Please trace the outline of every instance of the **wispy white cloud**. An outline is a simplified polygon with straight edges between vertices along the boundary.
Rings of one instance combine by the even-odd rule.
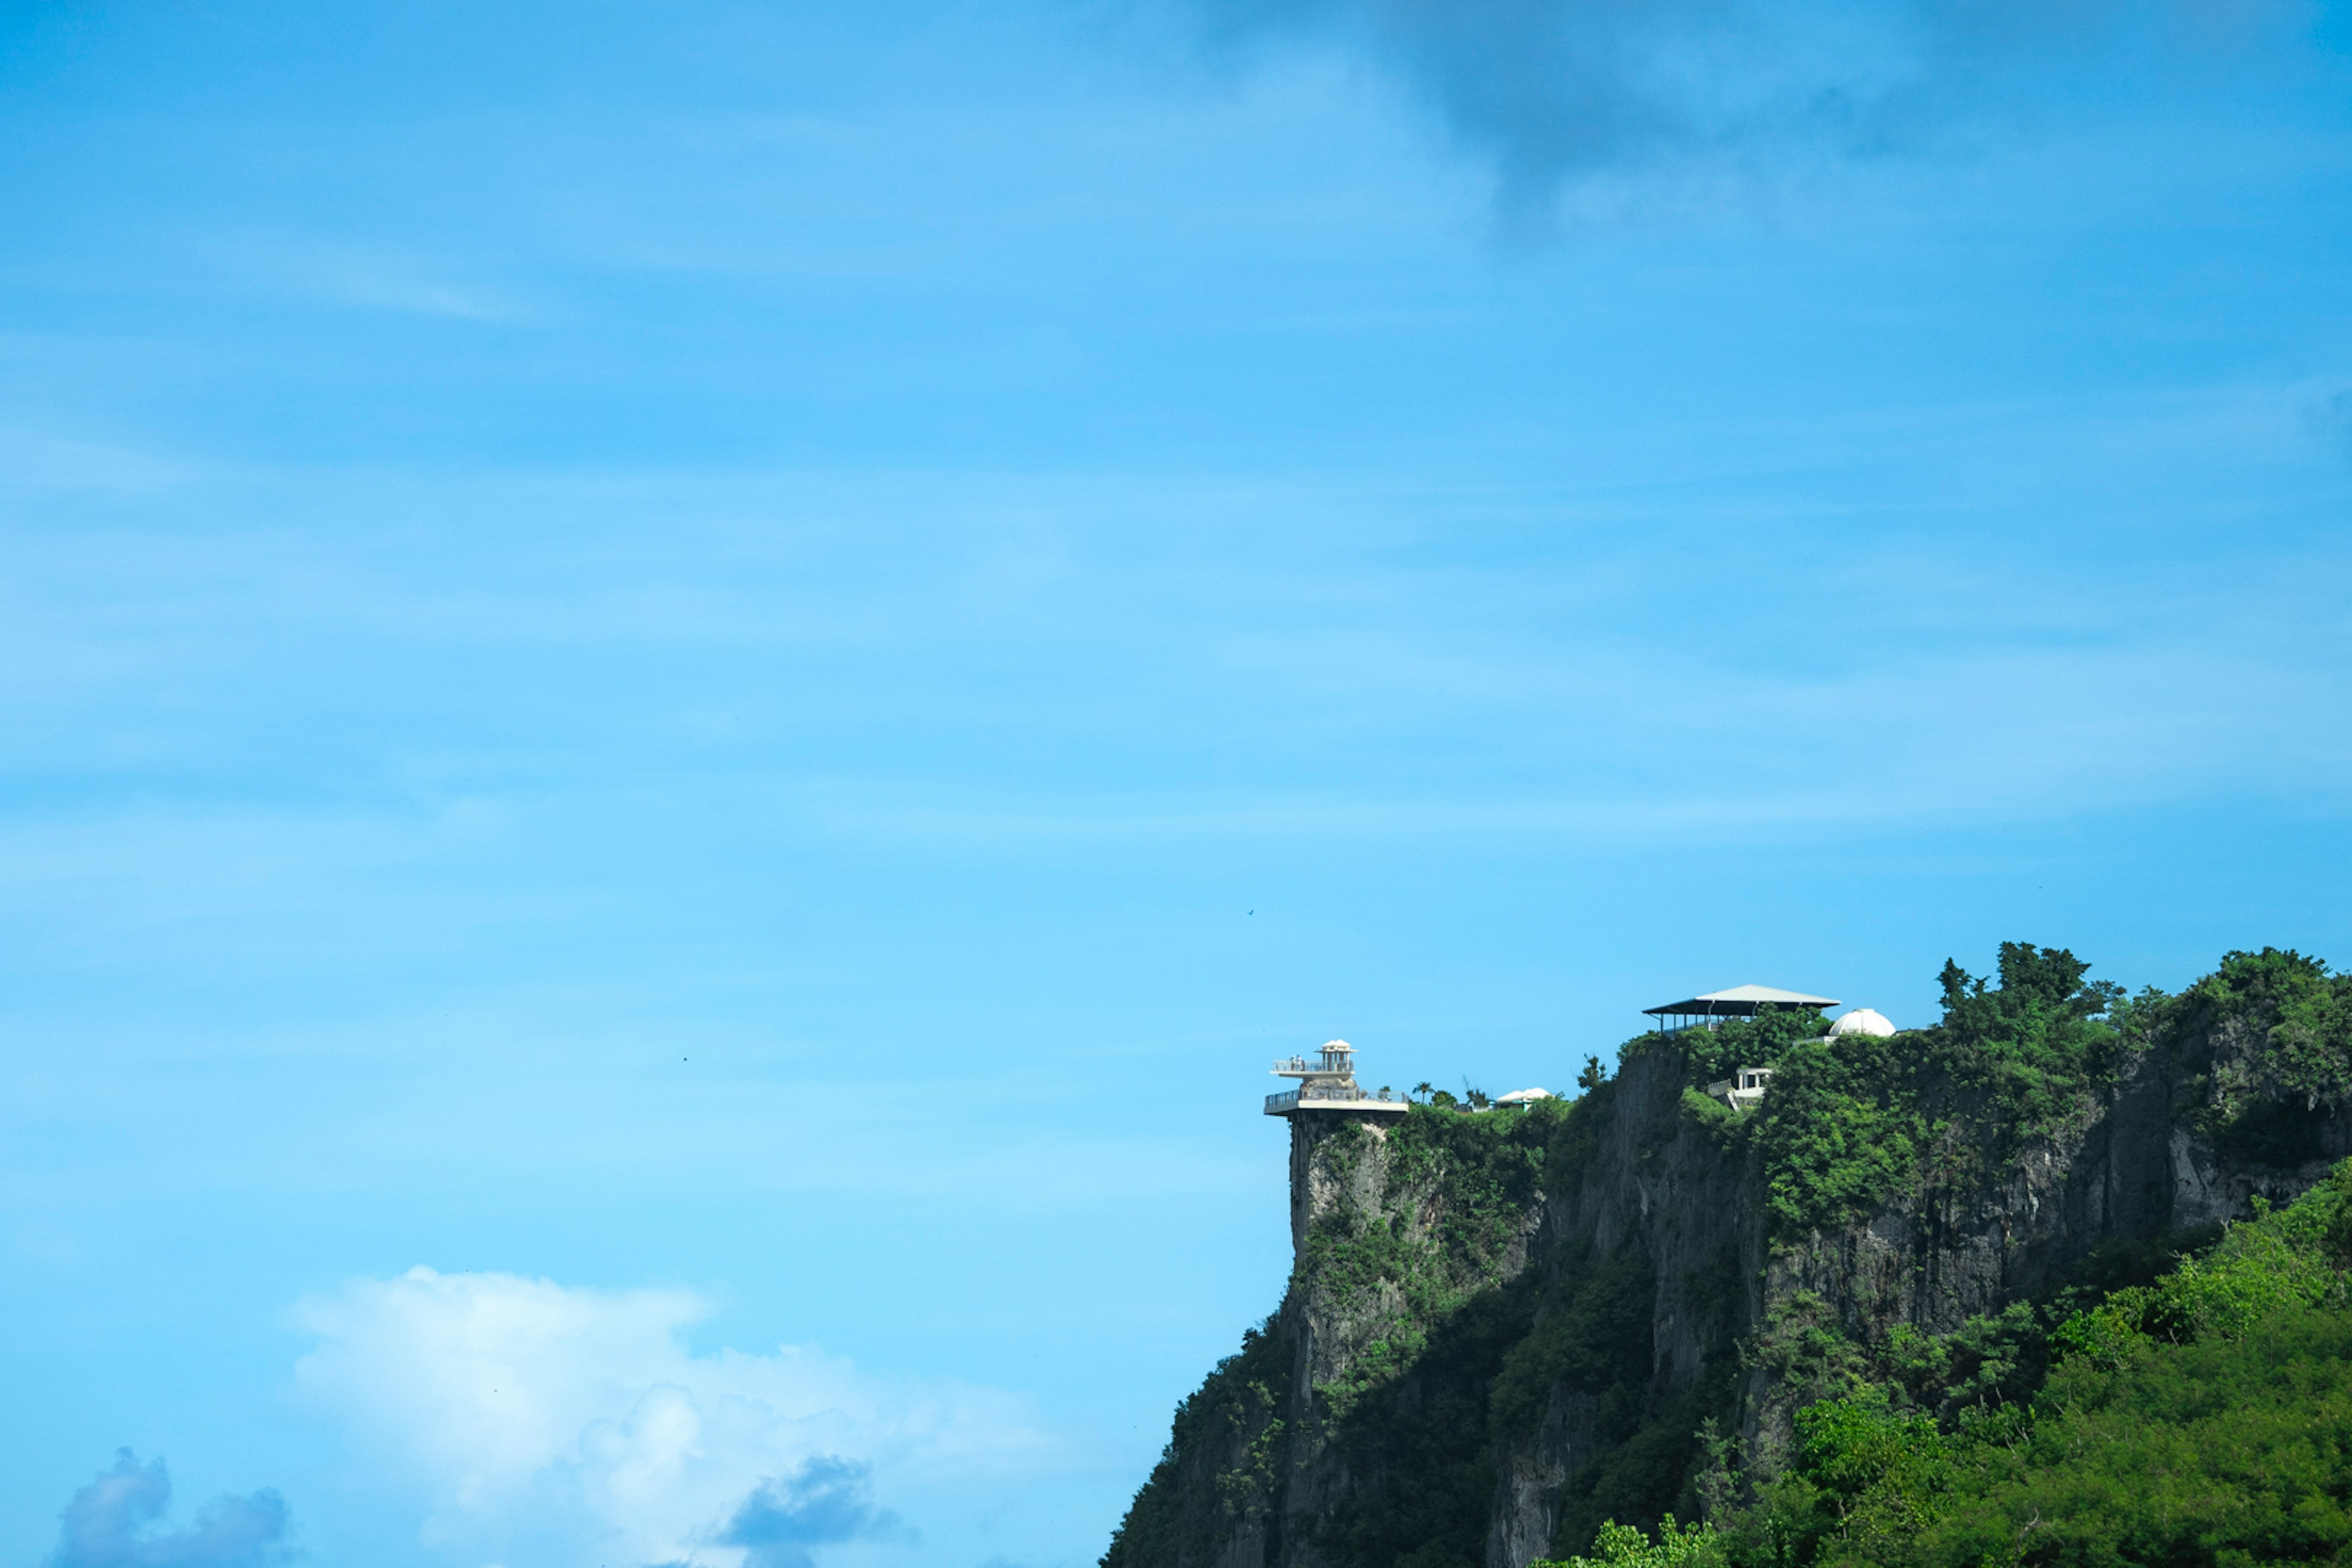
[[[414,1487],[429,1511],[425,1537],[441,1545],[499,1552],[518,1538],[597,1544],[615,1562],[755,1566],[798,1561],[789,1552],[896,1530],[886,1513],[898,1497],[1053,1468],[1060,1451],[1020,1399],[975,1385],[891,1382],[814,1349],[787,1346],[767,1354],[691,1352],[683,1336],[709,1309],[694,1292],[677,1289],[596,1290],[494,1273],[444,1275],[421,1267],[395,1279],[362,1280],[301,1304],[299,1321],[319,1342],[297,1366],[303,1396],[352,1431]]]

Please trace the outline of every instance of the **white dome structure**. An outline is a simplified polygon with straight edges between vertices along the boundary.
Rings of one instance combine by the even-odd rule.
[[[1838,1017],[1831,1026],[1829,1032],[1830,1037],[1862,1035],[1882,1037],[1890,1037],[1897,1032],[1895,1025],[1882,1014],[1871,1008],[1856,1008]]]

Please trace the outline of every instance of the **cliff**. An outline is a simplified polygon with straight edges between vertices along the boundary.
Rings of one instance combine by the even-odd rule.
[[[1291,1121],[1292,1274],[1279,1308],[1179,1411],[1170,1444],[1104,1557],[1104,1568],[1511,1568],[1589,1547],[1601,1522],[1719,1516],[1784,1467],[1797,1408],[1874,1381],[1909,1390],[1930,1415],[2025,1396],[2045,1371],[2052,1314],[2087,1293],[2153,1278],[2179,1249],[2264,1202],[2290,1201],[2352,1149],[2352,984],[2294,953],[2231,954],[2217,973],[2178,996],[2084,984],[2084,965],[2058,951],[2005,944],[1998,985],[1946,967],[1944,1019],[1931,1030],[1824,1039],[1809,1012],[1628,1041],[1612,1075],[1589,1061],[1575,1100],[1481,1112],[1428,1104],[1380,1126],[1339,1110],[1302,1112]],[[1694,1091],[1739,1064],[1777,1068],[1761,1108],[1737,1112]]]

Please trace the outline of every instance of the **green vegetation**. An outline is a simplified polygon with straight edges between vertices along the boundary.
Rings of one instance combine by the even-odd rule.
[[[1698,1411],[1679,1400],[1667,1419],[1653,1419],[1649,1403],[1656,1285],[1654,1268],[1637,1250],[1629,1248],[1599,1259],[1580,1249],[1559,1259],[1554,1288],[1529,1331],[1503,1359],[1488,1395],[1488,1434],[1496,1447],[1536,1436],[1557,1389],[1580,1403],[1601,1450],[1594,1461],[1569,1479],[1562,1498],[1571,1536],[1587,1539],[1612,1514],[1651,1519],[1673,1503],[1683,1489]]]
[[[1524,1284],[1482,1290],[1428,1332],[1424,1347],[1405,1373],[1370,1391],[1328,1429],[1330,1440],[1352,1473],[1381,1477],[1381,1486],[1352,1490],[1313,1529],[1314,1544],[1328,1562],[1353,1568],[1484,1568],[1486,1522],[1495,1484],[1494,1452],[1487,1436],[1486,1391],[1505,1354],[1528,1331],[1535,1293]]]
[[[1941,1019],[1892,1037],[1828,1037],[1811,1008],[1628,1041],[1614,1076],[1587,1058],[1577,1100],[1497,1111],[1433,1090],[1380,1137],[1355,1126],[1318,1153],[1370,1201],[1324,1215],[1304,1238],[1288,1304],[1182,1406],[1167,1450],[1104,1560],[1106,1568],[1206,1568],[1253,1539],[1274,1564],[1307,1542],[1329,1568],[1482,1568],[1501,1466],[1578,1433],[1550,1550],[1579,1568],[1958,1568],[1983,1563],[2219,1568],[2352,1560],[2351,1161],[2298,1200],[2226,1228],[2116,1238],[1948,1334],[1899,1321],[1900,1279],[1854,1267],[1856,1227],[1885,1214],[1927,1231],[1972,1212],[2032,1149],[2066,1152],[2124,1089],[2196,1136],[2283,1194],[2310,1183],[2352,1113],[2352,980],[2292,952],[2234,952],[2186,992],[2126,997],[2065,950],[2011,942],[1987,979],[1945,965]],[[1341,1326],[1354,1353],[1297,1404],[1289,1358],[1307,1320]],[[1741,1066],[1775,1069],[1761,1106],[1737,1111],[1700,1091]],[[1285,1494],[1322,1454],[1312,1512],[1285,1513]],[[1754,1453],[1725,1436],[1760,1415],[1767,1430]],[[1526,1258],[1543,1206],[1560,1242]],[[1698,1208],[1738,1222],[1695,1234]],[[1759,1242],[1778,1282],[1759,1293]]]
[[[1665,1049],[1679,1056],[1694,1087],[1727,1079],[1741,1067],[1773,1067],[1794,1043],[1822,1037],[1827,1026],[1819,1011],[1811,1007],[1767,1007],[1754,1018],[1727,1018],[1710,1029],[1696,1029],[1672,1035],[1651,1033],[1627,1044],[1625,1054]]]
[[[1731,1335],[1724,1335],[1722,1373],[1652,1407],[1652,1329],[1658,1285],[1647,1258],[1630,1247],[1602,1257],[1572,1246],[1507,1281],[1499,1265],[1543,1194],[1576,1192],[1614,1110],[1615,1087],[1593,1070],[1579,1101],[1478,1115],[1421,1109],[1391,1133],[1384,1213],[1428,1210],[1443,1215],[1431,1237],[1417,1241],[1405,1225],[1350,1232],[1336,1218],[1301,1270],[1349,1306],[1364,1306],[1381,1289],[1407,1308],[1399,1324],[1359,1356],[1345,1382],[1318,1388],[1329,1438],[1352,1474],[1380,1476],[1382,1484],[1349,1492],[1314,1531],[1317,1549],[1338,1568],[1482,1568],[1499,1456],[1538,1434],[1557,1389],[1580,1401],[1600,1453],[1566,1484],[1564,1534],[1586,1541],[1610,1515],[1653,1520],[1687,1491],[1702,1419],[1728,1403]],[[1725,1299],[1737,1293],[1736,1258],[1724,1257],[1707,1288]]]
[[[1448,1271],[1458,1280],[1489,1283],[1498,1277],[1504,1255],[1539,1194],[1539,1182],[1552,1134],[1570,1109],[1547,1100],[1524,1109],[1465,1114],[1417,1106],[1388,1136],[1387,1200],[1393,1203],[1425,1189],[1439,1197],[1436,1238]]]
[[[2113,1082],[2123,1037],[2107,1015],[2128,1006],[2116,985],[2084,981],[2089,966],[2066,951],[2010,942],[2000,948],[1997,986],[1948,963],[1940,977],[1946,1011],[1937,1026],[1888,1038],[1860,1035],[1826,1037],[1820,1016],[1811,1008],[1773,1009],[1708,1030],[1647,1035],[1627,1044],[1625,1055],[1676,1054],[1688,1079],[1682,1115],[1727,1148],[1751,1142],[1760,1159],[1769,1229],[1783,1243],[1862,1219],[1906,1186],[1928,1178],[1969,1175],[1968,1160],[2005,1160],[2028,1139],[2043,1136],[2087,1109],[2086,1092]],[[1743,1066],[1775,1068],[1770,1091],[1759,1110],[1742,1115],[1696,1091]],[[2314,1003],[2294,1026],[2321,1039],[2338,1018],[2352,1029],[2352,1005],[2323,1016]],[[1993,1140],[1952,1136],[1962,1123],[1969,1133],[1993,1129]]]
[[[1540,1102],[1526,1110],[1466,1113],[1420,1104],[1387,1133],[1380,1220],[1345,1207],[1317,1221],[1302,1245],[1296,1271],[1344,1311],[1386,1311],[1386,1331],[1356,1355],[1345,1376],[1317,1386],[1320,1415],[1336,1422],[1349,1416],[1361,1398],[1427,1356],[1432,1329],[1501,1282],[1507,1252],[1541,1193],[1538,1184],[1553,1138],[1570,1108]],[[1341,1165],[1370,1156],[1372,1135],[1359,1124],[1337,1131],[1325,1146],[1325,1157]],[[1424,1206],[1437,1215],[1433,1227],[1412,1223]]]
[[[2265,949],[2256,953],[2231,952],[2217,971],[2176,997],[2150,991],[2129,1005],[2139,1029],[2181,1059],[2189,1102],[2180,1108],[2226,1154],[2243,1161],[2285,1169],[2307,1163],[2320,1154],[2318,1131],[2328,1107],[2352,1100],[2352,975],[2331,975],[2326,964],[2291,951]]]
[[[1360,1395],[1330,1432],[1351,1473],[1380,1475],[1385,1484],[1346,1498],[1315,1533],[1316,1546],[1330,1562],[1352,1568],[1482,1568],[1498,1455],[1539,1429],[1557,1385],[1587,1401],[1600,1457],[1568,1482],[1566,1504],[1575,1534],[1587,1538],[1610,1515],[1654,1519],[1683,1492],[1700,1412],[1696,1392],[1674,1401],[1662,1419],[1648,1411],[1654,1285],[1647,1264],[1631,1250],[1602,1259],[1566,1257],[1546,1283],[1533,1277],[1479,1292],[1433,1329],[1405,1373]]]
[[[1794,1046],[1780,1060],[1753,1134],[1761,1158],[1767,1222],[1775,1237],[1792,1237],[1867,1215],[1914,1175],[1920,1152],[1932,1134],[1919,1103],[1916,1041],[1907,1037],[1852,1036]]]
[[[1541,1300],[1533,1280],[1506,1281],[1506,1265],[1543,1193],[1542,1177],[1559,1164],[1590,1109],[1540,1101],[1522,1110],[1459,1111],[1441,1105],[1418,1106],[1387,1133],[1381,1225],[1341,1210],[1312,1227],[1302,1250],[1299,1275],[1345,1311],[1391,1308],[1381,1332],[1354,1358],[1346,1375],[1315,1390],[1325,1435],[1356,1473],[1381,1475],[1387,1484],[1352,1493],[1314,1531],[1317,1548],[1334,1563],[1428,1568],[1481,1568],[1495,1470],[1487,1433],[1489,1393],[1504,1357],[1525,1340]],[[1370,1153],[1370,1136],[1358,1128],[1326,1143],[1327,1157],[1341,1163]]]
[[[1640,1389],[1626,1390],[1621,1381],[1626,1366],[1647,1369],[1651,1357],[1655,1285],[1652,1268],[1637,1253],[1628,1250],[1595,1263],[1583,1252],[1561,1260],[1560,1272],[1570,1282],[1504,1359],[1489,1396],[1490,1425],[1498,1435],[1529,1436],[1539,1427],[1555,1383],[1573,1393],[1639,1397]],[[1632,1424],[1622,1417],[1610,1425],[1622,1428]]]
[[[1762,1161],[1768,1223],[1775,1238],[1789,1240],[1864,1218],[1903,1187],[1934,1174],[1948,1180],[1977,1174],[1982,1162],[2005,1162],[2020,1145],[2088,1110],[2086,1091],[2111,1082],[2120,1055],[2118,1031],[2103,1019],[2120,996],[2113,984],[2084,983],[2088,965],[2063,951],[2008,942],[2000,948],[1998,987],[1948,963],[1941,976],[1946,1013],[1937,1026],[1883,1038],[1855,1034],[1794,1045],[1781,1058],[1753,1135]]]
[[[1798,1414],[1793,1462],[1720,1521],[1697,1529],[1667,1525],[1658,1540],[1613,1522],[1601,1529],[1597,1557],[1570,1560],[1583,1568],[1672,1563],[1725,1568],[1975,1568],[1983,1564],[2144,1564],[2150,1568],[2211,1568],[2340,1562],[2352,1553],[2352,1308],[2346,1268],[2352,1264],[2352,1159],[2288,1208],[2245,1222],[2158,1279],[2110,1291],[2068,1315],[2045,1338],[2047,1376],[2025,1398],[2002,1398],[1999,1375],[1981,1381],[1975,1401],[1926,1407],[1903,1378],[1858,1382],[1842,1397],[1815,1403]],[[1982,1355],[2002,1325],[1985,1325],[1979,1334],[1979,1367],[2027,1365],[2036,1357]],[[2009,1347],[2033,1337],[2032,1312],[2006,1314]]]
[[[1170,1564],[1202,1561],[1238,1525],[1268,1510],[1276,1492],[1286,1425],[1280,1415],[1292,1373],[1290,1342],[1273,1320],[1244,1332],[1242,1351],[1223,1361],[1178,1409],[1163,1455],[1110,1542],[1100,1568],[1164,1568]]]
[[[1682,1526],[1670,1512],[1663,1518],[1655,1542],[1639,1528],[1609,1521],[1600,1528],[1592,1556],[1570,1556],[1551,1568],[1715,1568],[1723,1562],[1723,1542],[1715,1531],[1696,1524]]]

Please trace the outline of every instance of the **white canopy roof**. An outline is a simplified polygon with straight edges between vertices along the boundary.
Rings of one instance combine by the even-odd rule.
[[[1648,1016],[1752,1016],[1764,1005],[1824,1007],[1840,1005],[1839,1000],[1750,984],[1710,993],[1643,1010]]]

